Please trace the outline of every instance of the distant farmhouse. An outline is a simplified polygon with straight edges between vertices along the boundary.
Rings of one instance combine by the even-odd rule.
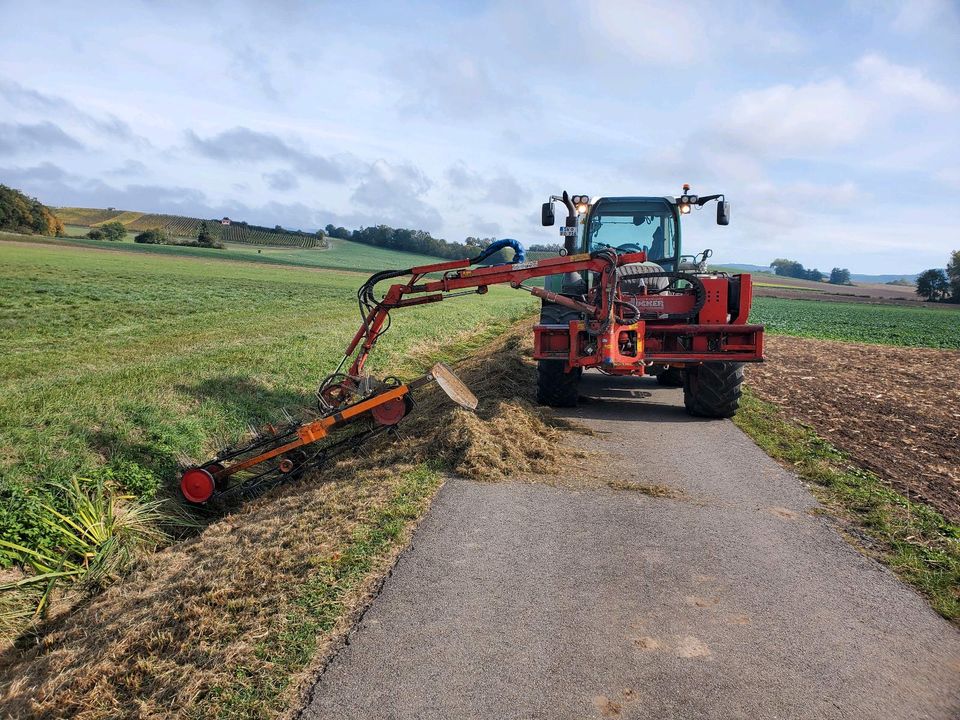
[[[220,222],[221,225],[227,226],[231,225],[231,221],[228,217],[224,217]]]

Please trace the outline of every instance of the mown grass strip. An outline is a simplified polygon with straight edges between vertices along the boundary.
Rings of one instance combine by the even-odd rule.
[[[902,579],[926,596],[935,610],[949,620],[960,624],[960,528],[925,504],[913,502],[887,486],[875,475],[856,467],[847,455],[817,435],[812,429],[790,421],[773,405],[759,399],[747,391],[734,422],[772,457],[790,466],[793,471],[809,482],[815,495],[828,511],[849,524],[858,546],[866,553],[887,565]]]
[[[266,663],[267,672],[248,673],[242,667],[237,669],[233,683],[211,689],[207,702],[216,706],[216,717],[234,718],[273,717],[288,700],[287,691],[313,659],[321,642],[327,639],[339,622],[354,611],[358,603],[362,605],[362,592],[358,592],[391,555],[406,542],[409,528],[423,513],[441,482],[441,476],[435,469],[421,465],[404,473],[395,492],[385,505],[375,510],[353,533],[349,545],[331,555],[317,568],[314,575],[290,590],[292,602],[280,621],[276,632],[261,642],[255,654]],[[207,717],[203,703],[194,716]]]

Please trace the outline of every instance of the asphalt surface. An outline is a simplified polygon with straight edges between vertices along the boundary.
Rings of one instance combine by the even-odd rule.
[[[371,608],[315,686],[302,718],[884,718],[960,718],[960,633],[882,566],[858,553],[827,518],[812,512],[817,504],[798,479],[772,461],[729,421],[697,421],[683,414],[680,391],[660,388],[648,379],[622,379],[611,389],[608,377],[586,375],[580,392],[597,398],[568,413],[599,432],[595,437],[576,437],[572,443],[600,454],[580,463],[557,487],[539,483],[448,482]],[[592,466],[603,476],[671,486],[686,493],[682,499],[656,498],[635,491],[578,483]]]

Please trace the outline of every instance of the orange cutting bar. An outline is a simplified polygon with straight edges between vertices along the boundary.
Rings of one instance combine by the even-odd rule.
[[[409,386],[404,384],[345,408],[339,412],[304,425],[297,429],[297,439],[283,445],[237,463],[214,475],[218,478],[223,478],[276,457],[299,447],[313,443],[326,437],[332,429],[371,410],[379,405],[408,394],[410,390]]]

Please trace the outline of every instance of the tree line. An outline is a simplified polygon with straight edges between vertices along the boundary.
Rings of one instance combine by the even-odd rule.
[[[951,253],[946,269],[935,268],[926,270],[918,276],[916,284],[916,293],[929,301],[960,303],[960,250],[956,250]]]
[[[840,285],[852,285],[849,269],[834,267],[828,276],[817,269],[806,269],[800,262],[793,260],[778,258],[770,264],[776,275],[820,282],[825,281],[831,284]]]
[[[462,259],[475,256],[497,239],[494,238],[467,237],[463,243],[449,242],[443,239],[433,237],[428,231],[392,227],[385,225],[370,226],[351,231],[328,223],[324,230],[327,236],[395,250],[415,253],[449,259]]]
[[[0,184],[0,229],[23,234],[37,234],[49,236],[61,236],[65,234],[62,222],[44,205],[34,198],[28,196],[16,189]]]
[[[528,247],[528,251],[532,252],[555,253],[559,254],[560,251],[564,249],[564,245],[557,243],[552,243],[546,244],[540,243],[542,244],[533,244]]]

